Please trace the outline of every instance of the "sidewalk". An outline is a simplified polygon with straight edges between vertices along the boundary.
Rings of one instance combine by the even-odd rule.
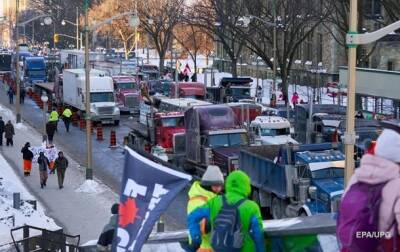
[[[13,168],[15,172],[24,183],[28,189],[40,202],[46,210],[46,215],[52,218],[56,221],[57,225],[63,228],[65,233],[74,235],[81,234],[81,244],[91,240],[96,240],[100,234],[104,225],[108,222],[111,205],[118,201],[118,195],[96,179],[85,184],[85,172],[76,161],[72,160],[66,152],[65,154],[69,161],[69,166],[67,170],[63,189],[58,189],[57,179],[57,175],[50,175],[47,184],[47,188],[40,189],[38,166],[37,164],[33,164],[31,176],[27,177],[23,176],[21,147],[27,142],[31,142],[31,146],[40,146],[42,135],[25,123],[15,125],[15,118],[14,114],[3,106],[0,106],[0,116],[2,116],[4,121],[11,120],[15,126],[14,147],[0,146],[0,152]]]

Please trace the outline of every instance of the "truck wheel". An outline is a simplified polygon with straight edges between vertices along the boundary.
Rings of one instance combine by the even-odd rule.
[[[115,120],[114,123],[115,126],[118,126],[120,122],[119,120]]]
[[[273,219],[281,219],[285,217],[285,205],[286,205],[283,200],[279,199],[278,197],[274,196],[272,200],[272,204],[271,209]]]
[[[262,207],[260,201],[259,189],[254,187],[252,187],[252,200],[257,203],[257,204],[260,208],[262,217],[263,220],[270,219],[270,215],[268,207]]]

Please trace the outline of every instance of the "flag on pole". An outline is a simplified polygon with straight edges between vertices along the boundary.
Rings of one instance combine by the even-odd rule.
[[[192,179],[189,175],[176,171],[147,159],[129,148],[126,148],[124,173],[122,181],[122,186],[120,198],[118,227],[113,244],[113,251],[131,251],[136,252],[140,251],[151,232],[154,225],[161,215],[176,196]]]

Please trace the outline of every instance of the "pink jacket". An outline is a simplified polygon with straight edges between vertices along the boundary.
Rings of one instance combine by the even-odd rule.
[[[385,232],[390,231],[393,235],[394,225],[392,225],[394,218],[398,224],[398,232],[400,235],[400,165],[396,164],[389,160],[374,155],[366,154],[362,158],[360,167],[356,169],[354,175],[352,176],[344,194],[355,182],[362,182],[370,184],[377,184],[387,182],[382,191],[382,201],[380,206],[379,221],[379,231]]]

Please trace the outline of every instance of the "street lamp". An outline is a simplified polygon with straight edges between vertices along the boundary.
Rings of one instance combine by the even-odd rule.
[[[43,141],[44,143],[47,139],[46,128],[47,119],[46,115],[47,105],[48,99],[49,99],[46,93],[47,92],[42,92],[41,99],[41,100],[43,103]]]
[[[80,35],[79,30],[79,9],[80,8],[76,7],[76,22],[74,23],[70,21],[64,19],[61,21],[61,25],[64,26],[68,23],[69,24],[74,25],[72,26],[76,26],[76,49],[79,50],[79,40],[80,42],[79,33]]]
[[[149,40],[150,33],[147,33],[147,64],[151,63],[149,61],[149,44],[150,38]],[[148,19],[148,24],[149,26],[153,25],[154,22],[153,19],[149,18],[151,19]]]

